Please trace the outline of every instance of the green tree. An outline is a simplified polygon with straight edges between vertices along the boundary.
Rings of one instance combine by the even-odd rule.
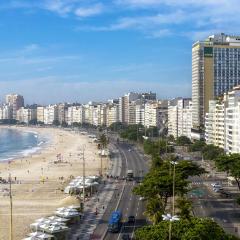
[[[172,240],[221,240],[236,240],[240,238],[234,236],[226,234],[222,228],[218,224],[212,220],[207,218],[197,218],[195,217],[190,219],[181,219],[178,221],[172,222],[172,233],[171,231]],[[169,240],[169,221],[162,221],[156,225],[146,226],[138,229],[135,233],[135,240]]]
[[[37,125],[38,121],[37,123],[37,119],[31,119],[29,122],[30,125]]]
[[[224,171],[231,175],[233,177],[234,177],[240,191],[240,154],[234,153],[236,154],[224,155],[220,156],[217,158],[215,160],[216,167],[221,171]]]
[[[204,159],[209,160],[213,160],[217,158],[222,155],[224,155],[224,151],[223,149],[213,145],[214,144],[209,144],[204,147],[202,151]]]
[[[61,125],[60,124],[59,120],[54,120],[52,123],[52,125],[57,126]]]
[[[163,161],[159,167],[151,168],[148,174],[144,178],[141,184],[137,186],[132,191],[137,195],[144,197],[147,201],[147,209],[146,214],[151,221],[154,219],[155,224],[161,219],[155,216],[160,216],[165,212],[168,202],[168,198],[172,197],[173,191],[172,189],[173,185],[173,178],[171,160],[175,160],[171,154],[168,161]],[[179,196],[183,196],[188,190],[188,183],[187,179],[191,176],[198,175],[205,173],[205,170],[193,162],[189,161],[182,160],[176,165],[175,172],[175,194]],[[155,212],[151,211],[155,206]],[[157,206],[155,201],[159,201]],[[154,215],[150,216],[152,212]]]
[[[164,206],[162,205],[162,201],[158,201],[160,200],[156,198],[152,198],[147,201],[145,214],[152,223],[155,224],[159,223],[162,219],[162,215],[164,212]]]
[[[108,140],[105,134],[101,134],[100,136],[100,140],[101,148],[103,149],[107,147],[108,141]]]
[[[195,141],[192,145],[191,144],[189,150],[193,152],[198,151],[202,151],[206,145],[205,141],[201,140],[199,140]]]
[[[187,137],[185,136],[182,136],[178,137],[176,143],[178,144],[176,145],[184,146],[182,145],[187,145],[191,144],[191,140]]]
[[[191,214],[192,208],[192,202],[188,199],[185,197],[179,197],[178,199],[177,197],[176,204],[176,208],[178,209],[177,214],[182,219],[188,219],[193,215]]]

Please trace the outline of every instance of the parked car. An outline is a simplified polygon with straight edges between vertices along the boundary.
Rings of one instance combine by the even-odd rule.
[[[211,183],[211,186],[215,188],[222,187],[222,184],[218,182],[214,182],[216,183]]]
[[[129,234],[123,234],[122,236],[122,240],[130,240],[130,238]]]
[[[225,191],[221,191],[220,194],[220,196],[224,197],[229,198],[231,197],[231,193],[229,193]]]
[[[221,187],[216,187],[218,188],[213,188],[213,191],[217,193],[223,191],[223,188]]]
[[[128,219],[128,223],[134,223],[135,221],[135,216],[129,216]]]

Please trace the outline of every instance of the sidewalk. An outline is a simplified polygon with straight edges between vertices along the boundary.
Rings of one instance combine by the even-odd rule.
[[[84,216],[81,220],[80,223],[71,228],[68,239],[71,240],[89,240],[97,226],[101,221],[109,203],[110,203],[113,198],[115,190],[117,187],[117,181],[113,179],[105,179],[105,184],[101,184],[99,191],[98,190],[98,195],[94,195],[88,202],[85,202]],[[114,155],[114,157],[110,159],[111,162],[109,172],[108,170],[108,175],[119,176],[121,172],[122,165],[121,161],[121,157],[119,157],[118,150],[112,144],[109,146]]]

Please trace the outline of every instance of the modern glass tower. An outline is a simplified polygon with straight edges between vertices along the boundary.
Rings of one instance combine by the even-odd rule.
[[[192,107],[193,111],[192,115],[193,127],[192,132],[197,132],[204,125],[205,113],[208,112],[209,100],[213,100],[217,98],[233,88],[235,86],[240,84],[240,36],[233,36],[227,35],[221,34],[209,36],[206,40],[194,43],[192,47]]]

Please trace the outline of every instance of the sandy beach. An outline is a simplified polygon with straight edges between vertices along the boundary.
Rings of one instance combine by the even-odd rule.
[[[11,163],[5,162],[0,162],[0,177],[7,179],[10,172],[14,183],[12,184],[13,202],[13,239],[18,240],[23,238],[30,232],[29,225],[36,219],[46,216],[52,215],[56,208],[61,206],[70,205],[72,200],[62,191],[70,180],[70,176],[78,176],[82,175],[82,159],[79,155],[83,146],[85,146],[86,175],[94,175],[99,174],[100,168],[100,158],[97,153],[98,152],[96,143],[92,143],[88,136],[66,131],[60,129],[44,128],[26,128],[20,127],[17,129],[37,132],[42,135],[46,135],[51,137],[51,142],[40,151],[30,156],[24,157],[11,161]],[[10,211],[9,197],[4,189],[9,188],[9,184],[0,184],[0,239],[5,240],[9,239],[9,225],[10,219],[9,215]],[[54,163],[57,159],[57,154],[61,154],[62,163]],[[107,159],[104,159],[103,163],[104,169],[107,165]]]

